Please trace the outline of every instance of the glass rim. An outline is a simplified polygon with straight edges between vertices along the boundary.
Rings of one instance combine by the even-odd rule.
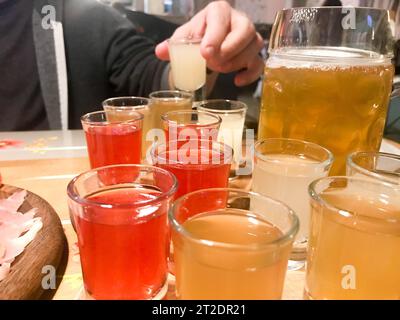
[[[300,225],[299,218],[293,210],[289,206],[282,202],[269,197],[267,197],[255,192],[231,188],[210,188],[189,193],[177,199],[169,209],[168,216],[171,226],[180,234],[191,241],[201,245],[226,249],[237,250],[259,250],[266,249],[272,245],[280,244],[286,242],[297,233]],[[182,203],[190,197],[201,193],[205,193],[209,192],[222,192],[242,194],[244,195],[251,196],[263,199],[280,206],[286,210],[292,224],[288,231],[287,231],[281,236],[274,240],[248,245],[235,244],[211,240],[203,239],[186,230],[181,223],[179,223],[175,217],[175,211]],[[261,217],[263,221],[269,222],[267,218]],[[252,210],[242,210],[251,214]],[[254,216],[260,218],[260,215],[253,213]],[[224,210],[227,208],[217,210],[215,211]]]
[[[143,121],[144,117],[144,115],[139,112],[135,111],[137,118],[123,121],[113,121],[111,122],[107,120],[103,121],[93,121],[89,120],[91,116],[99,115],[102,114],[106,115],[108,111],[95,111],[97,112],[88,113],[81,117],[81,121],[83,125],[84,124],[88,126],[96,126],[100,127],[112,125],[128,125],[136,123]]]
[[[364,183],[371,186],[376,186],[383,187],[389,190],[395,190],[400,191],[400,189],[393,189],[396,185],[381,181],[376,181],[363,178],[350,177],[344,176],[335,176],[331,177],[327,177],[318,179],[311,183],[308,189],[308,193],[311,199],[317,203],[327,208],[331,211],[340,216],[347,219],[351,217],[355,217],[357,214],[353,211],[348,210],[334,205],[325,200],[320,196],[321,192],[317,192],[316,189],[319,184],[323,182],[336,182],[340,181]],[[399,223],[400,219],[386,218],[369,217],[369,220],[376,222],[379,221],[385,221],[393,223]]]
[[[209,99],[211,100],[206,100],[198,102],[197,104],[197,108],[209,112],[217,114],[234,114],[247,112],[249,108],[248,107],[246,103],[237,100],[221,99]],[[205,105],[213,103],[218,103],[221,102],[228,103],[235,107],[236,109],[227,110],[210,108],[206,107]]]
[[[215,121],[211,123],[207,124],[193,124],[192,125],[197,127],[200,128],[205,128],[213,126],[221,125],[222,121],[221,117],[210,112],[205,111],[191,110],[174,110],[176,111],[172,111],[162,114],[161,118],[163,122],[167,122],[165,123],[172,124],[170,123],[176,124],[176,127],[183,127],[187,126],[192,124],[178,124],[180,123],[167,118],[173,115],[187,115],[191,114],[191,115],[195,114],[199,115],[200,114],[206,115],[214,119]]]
[[[377,8],[373,7],[357,6],[353,6],[349,5],[347,6],[339,6],[341,7],[335,6],[315,6],[305,7],[305,6],[289,8],[284,8],[280,10],[281,12],[296,11],[307,9],[315,9],[327,11],[330,10],[342,11],[344,7],[345,8],[352,8],[356,10],[361,11],[365,10],[372,11],[389,12],[389,10],[387,9]]]
[[[199,36],[187,36],[189,37],[170,38],[167,40],[169,44],[176,45],[183,45],[187,44],[192,45],[201,44],[203,37]]]
[[[131,96],[123,96],[121,97],[116,97],[107,99],[102,102],[102,106],[104,107],[113,108],[121,108],[119,109],[128,108],[135,108],[146,107],[150,102],[150,98]],[[135,105],[129,106],[118,106],[110,104],[108,103],[112,102],[117,101],[122,101],[124,100],[129,101],[127,100],[138,101],[145,101],[147,102],[146,105],[141,105],[133,106]]]
[[[279,57],[284,58],[286,57],[295,60],[299,60],[303,59],[303,57],[293,53],[294,52],[289,53],[283,48],[278,47],[276,48],[270,48],[269,53],[270,57]],[[383,65],[389,65],[394,56],[391,54],[385,54],[377,53],[373,58],[375,64]],[[333,63],[341,63],[343,62],[338,62],[336,57],[328,57],[321,55],[312,55],[314,62]],[[345,51],[360,52],[368,53],[372,52],[368,50],[354,48],[344,47],[330,47],[331,50],[337,50],[341,52]],[[307,47],[312,49],[327,48],[322,46],[313,46]],[[285,47],[287,48],[291,48],[301,51],[304,47]]]
[[[350,6],[314,6],[306,7],[285,8],[279,11],[276,15],[268,50],[271,56],[278,56],[291,58],[298,57],[303,57],[303,55],[296,53],[297,49],[317,49],[321,48],[340,49],[347,49],[352,52],[356,52],[363,53],[358,60],[365,59],[365,63],[373,62],[381,64],[389,64],[394,55],[393,47],[395,40],[394,29],[390,22],[395,20],[390,15],[390,10],[381,8]],[[299,43],[283,41],[286,33],[292,32],[290,28],[281,29],[287,23],[292,23],[291,14],[299,14],[299,19],[295,18],[293,22],[297,25],[312,25],[315,23],[314,19],[308,16],[308,12],[312,15],[323,15],[331,12],[345,15],[349,13],[343,11],[343,9],[349,9],[353,9],[356,14],[365,16],[366,20],[365,22],[372,31],[372,37],[361,41],[358,45],[345,37],[329,45],[317,38],[311,41],[304,41],[300,39]],[[344,57],[313,53],[313,54],[306,57],[312,61],[330,63],[341,63],[337,60],[350,59],[354,56]],[[385,29],[381,35],[384,41],[379,41],[379,43],[374,44],[374,35],[382,23]],[[356,28],[344,29],[351,34],[362,34],[367,32],[363,29]],[[379,19],[375,20],[374,15],[379,15]],[[373,20],[373,24],[370,23],[369,20]],[[303,38],[308,40],[308,36]]]
[[[112,204],[112,205],[102,202],[95,201],[89,200],[77,194],[74,187],[79,180],[96,173],[102,170],[109,170],[119,168],[134,168],[139,169],[139,173],[142,172],[149,172],[147,173],[156,172],[161,173],[168,176],[172,179],[172,185],[169,191],[162,192],[160,196],[155,199],[139,201],[135,203],[135,205],[142,206],[147,206],[164,200],[169,198],[175,194],[177,190],[178,185],[178,181],[176,177],[170,172],[161,168],[149,165],[123,164],[125,165],[114,165],[97,168],[90,170],[80,174],[74,178],[68,183],[67,190],[67,194],[69,199],[81,205],[84,205],[108,209],[112,209],[116,208],[121,209],[127,209],[132,208],[133,204]]]
[[[208,163],[206,164],[217,165],[221,165],[231,164],[233,159],[233,155],[234,151],[232,147],[222,142],[217,141],[213,141],[205,139],[194,139],[198,143],[196,149],[197,150],[207,150],[206,146],[212,143],[212,147],[208,150],[213,150],[218,151],[220,155],[220,159],[223,157],[224,161],[218,164]],[[160,163],[164,165],[191,166],[204,165],[204,163],[194,164],[188,163],[190,164],[185,164],[177,160],[171,162],[167,159],[161,158],[159,154],[156,153],[160,147],[165,147],[165,152],[168,152],[166,147],[170,146],[172,144],[176,143],[177,146],[179,142],[185,142],[190,144],[190,140],[182,139],[177,140],[171,140],[167,142],[159,142],[154,144],[150,151],[151,158],[154,160],[163,160],[167,163]],[[214,148],[214,146],[219,146],[219,148]],[[175,151],[179,152],[179,149]],[[157,166],[158,161],[156,163]]]
[[[363,156],[379,158],[388,159],[400,162],[400,156],[398,155],[388,153],[378,152],[355,152],[351,154],[350,154],[347,159],[347,165],[351,168],[363,174],[391,184],[397,184],[393,181],[388,179],[386,179],[381,175],[380,174],[367,169],[363,167],[356,163],[355,162],[355,158],[358,156]]]
[[[194,97],[192,93],[186,91],[174,90],[160,90],[162,91],[157,91],[153,92],[149,95],[150,101],[153,100],[163,100],[182,99],[193,100]],[[156,95],[164,95],[162,94],[168,95],[169,93],[172,97],[160,97]]]
[[[268,156],[261,154],[262,153],[256,149],[263,144],[269,142],[287,142],[294,143],[300,145],[306,146],[310,146],[318,150],[323,151],[327,155],[327,159],[323,161],[318,161],[318,163],[309,163],[293,164],[293,166],[298,166],[305,167],[314,166],[312,167],[319,166],[324,167],[331,166],[335,159],[334,155],[331,151],[326,148],[315,143],[310,142],[296,139],[274,138],[268,138],[270,139],[265,139],[257,141],[254,146],[255,156],[256,158],[265,162],[280,163],[280,160],[276,160],[268,159]]]

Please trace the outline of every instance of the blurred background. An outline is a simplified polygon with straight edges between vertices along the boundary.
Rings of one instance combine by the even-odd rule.
[[[158,43],[170,37],[178,26],[188,21],[195,14],[213,0],[99,0],[114,7],[129,19],[134,25],[138,33],[149,38]],[[340,5],[349,6],[378,7],[390,10],[393,19],[397,21],[395,28],[397,39],[400,39],[400,0],[272,0],[226,0],[234,7],[246,13],[255,24],[257,30],[263,37],[265,41],[264,57],[266,58],[269,38],[276,13],[283,8],[309,6],[335,6]],[[243,101],[249,105],[249,112],[246,123],[247,128],[257,129],[261,88],[261,81],[243,88],[236,88],[233,82],[234,74],[221,75],[210,98],[223,98]],[[396,140],[400,142],[400,97],[393,97],[387,123],[386,136]],[[400,55],[396,56],[395,62],[397,66],[397,73],[400,73]],[[395,78],[395,87],[400,87],[400,77]]]

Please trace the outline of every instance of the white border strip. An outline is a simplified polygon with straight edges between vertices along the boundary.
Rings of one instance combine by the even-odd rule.
[[[52,21],[52,25],[54,34],[55,47],[56,61],[57,73],[59,90],[60,108],[61,116],[62,130],[68,130],[68,85],[67,70],[65,49],[63,27],[62,22]]]

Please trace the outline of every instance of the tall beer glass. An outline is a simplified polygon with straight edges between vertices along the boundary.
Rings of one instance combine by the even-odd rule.
[[[297,8],[284,10],[278,13],[272,33],[269,51],[270,55],[266,63],[259,129],[259,139],[276,138],[286,138],[310,141],[320,145],[332,151],[336,159],[331,172],[332,175],[344,175],[346,171],[346,158],[348,154],[358,151],[376,152],[380,149],[386,119],[394,72],[392,64],[394,38],[388,11],[369,8],[324,7],[326,8]]]

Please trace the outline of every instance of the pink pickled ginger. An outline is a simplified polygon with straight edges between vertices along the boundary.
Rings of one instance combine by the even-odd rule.
[[[36,213],[36,209],[33,209],[23,214],[17,211],[23,203],[27,193],[26,191],[21,191],[15,193],[8,198],[0,200],[0,281],[2,281],[10,272],[12,262],[23,252],[25,248],[35,237],[42,227],[43,225],[40,217],[35,218]]]

